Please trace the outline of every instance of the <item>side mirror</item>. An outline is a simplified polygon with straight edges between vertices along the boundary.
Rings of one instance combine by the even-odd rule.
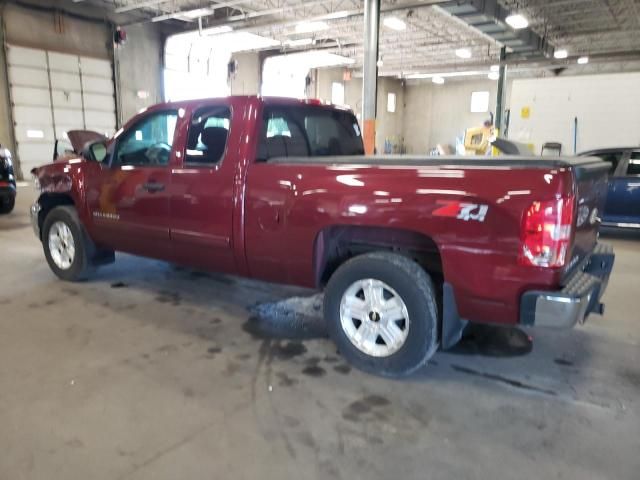
[[[107,154],[107,144],[103,141],[96,142],[91,142],[86,145],[85,146],[82,151],[82,156],[87,159],[101,163],[106,158]]]

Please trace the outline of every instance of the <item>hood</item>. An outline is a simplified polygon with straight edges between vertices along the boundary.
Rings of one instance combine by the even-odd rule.
[[[80,154],[87,143],[92,142],[103,140],[106,140],[107,137],[97,132],[88,130],[72,130],[67,132],[67,135],[75,153]]]

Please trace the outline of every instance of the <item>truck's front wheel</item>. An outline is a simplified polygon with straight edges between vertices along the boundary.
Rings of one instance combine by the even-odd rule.
[[[330,334],[337,344],[340,351],[352,364],[365,371],[386,376],[404,376],[412,373],[427,363],[437,348],[437,306],[433,286],[429,276],[422,267],[412,260],[401,255],[385,252],[376,252],[355,257],[344,263],[332,276],[325,291],[324,311]]]
[[[96,247],[84,232],[74,207],[66,206],[60,206],[51,210],[47,215],[43,223],[42,240],[45,256],[50,268],[59,278],[69,281],[78,281],[86,278],[92,270],[90,259]]]

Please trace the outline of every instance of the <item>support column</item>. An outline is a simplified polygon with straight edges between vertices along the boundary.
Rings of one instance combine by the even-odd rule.
[[[375,134],[377,91],[377,78],[378,70],[377,66],[378,56],[378,44],[380,9],[380,0],[365,0],[364,23],[364,43],[363,84],[362,100],[365,153],[369,155],[374,154],[375,144]]]
[[[504,62],[506,58],[506,47],[502,47],[500,54],[500,62],[498,83],[497,90],[496,112],[495,123],[494,121],[495,126],[498,131],[498,135],[502,136],[506,126],[504,116],[506,93],[506,80],[507,68]]]

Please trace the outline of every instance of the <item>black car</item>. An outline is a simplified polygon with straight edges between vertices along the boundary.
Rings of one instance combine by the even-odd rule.
[[[10,152],[7,148],[0,147],[0,214],[5,214],[10,213],[13,209],[15,204],[16,190],[16,181],[12,161],[12,157]]]

